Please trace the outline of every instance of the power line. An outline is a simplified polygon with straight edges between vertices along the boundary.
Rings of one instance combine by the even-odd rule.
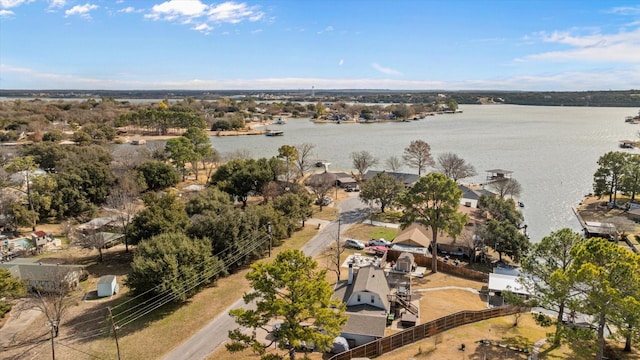
[[[245,256],[258,247],[255,246],[248,248],[252,242],[255,244],[255,238],[253,242],[248,237],[243,241],[248,244],[241,243],[235,251],[227,255],[227,258],[224,262],[226,268],[220,269],[213,268],[208,270],[215,273],[206,273],[204,280],[198,282],[198,278],[191,277],[183,282],[183,284],[188,286],[193,282],[197,282],[196,286],[208,280],[224,270],[231,264],[236,263],[238,255]],[[166,290],[157,294],[151,298],[141,302],[120,312],[113,315],[114,320],[121,317],[125,314],[134,310],[136,314],[144,312],[149,308],[161,303],[166,303],[177,298],[176,293]],[[179,268],[176,276],[171,277],[169,281],[176,281],[180,276],[184,276],[184,275]],[[159,284],[151,289],[144,292],[143,295],[155,289],[158,289],[164,285]],[[183,294],[195,287],[193,286],[177,294],[178,296]],[[257,239],[259,240],[258,246],[261,245],[265,242],[265,237]],[[124,319],[117,319],[116,323],[122,322]],[[122,305],[120,304],[113,307],[112,310]],[[127,315],[125,318],[131,317],[133,315]],[[203,264],[205,262],[201,262],[199,265]],[[140,298],[139,294],[136,298]]]
[[[201,280],[178,293],[170,293],[161,300],[154,303],[123,318],[116,322],[116,326],[119,328],[123,327],[162,306],[172,301],[181,295],[182,295],[205,282],[210,280],[210,278],[221,272],[224,268],[214,271]],[[234,256],[225,261],[225,267],[236,262],[262,245],[268,240],[268,237],[263,237],[261,242],[256,242],[248,247],[238,251]]]

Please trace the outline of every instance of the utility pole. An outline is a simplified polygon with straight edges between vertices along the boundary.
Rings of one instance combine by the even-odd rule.
[[[51,343],[52,355],[52,359],[55,360],[55,353],[54,336],[54,326],[53,322],[50,322],[51,334]]]
[[[112,311],[110,307],[107,307],[108,313],[109,311],[109,316],[111,321],[112,327],[114,334],[117,351],[118,359],[119,360],[121,359],[119,346],[117,332],[117,327],[114,322]]]
[[[269,239],[268,256],[271,257],[272,241],[272,231],[271,224],[270,221],[267,225],[267,230]]]

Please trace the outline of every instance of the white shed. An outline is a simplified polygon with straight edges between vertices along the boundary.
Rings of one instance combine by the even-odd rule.
[[[119,292],[119,286],[116,279],[116,275],[105,275],[99,278],[97,289],[97,293],[98,297],[104,297],[111,296]]]

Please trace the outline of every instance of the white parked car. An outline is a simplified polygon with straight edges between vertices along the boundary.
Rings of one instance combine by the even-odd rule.
[[[361,250],[362,250],[365,248],[365,244],[361,241],[354,239],[346,239],[345,242],[345,247],[350,248]]]
[[[392,243],[382,238],[378,239],[371,239],[369,242],[369,246],[381,246],[388,247],[388,248],[392,246]]]

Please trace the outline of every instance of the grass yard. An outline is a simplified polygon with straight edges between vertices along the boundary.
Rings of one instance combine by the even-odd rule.
[[[367,243],[369,239],[376,238],[374,239],[382,238],[386,239],[390,241],[395,238],[399,230],[395,228],[380,227],[371,225],[366,223],[361,223],[352,225],[344,234],[344,238],[352,238],[360,240]]]

